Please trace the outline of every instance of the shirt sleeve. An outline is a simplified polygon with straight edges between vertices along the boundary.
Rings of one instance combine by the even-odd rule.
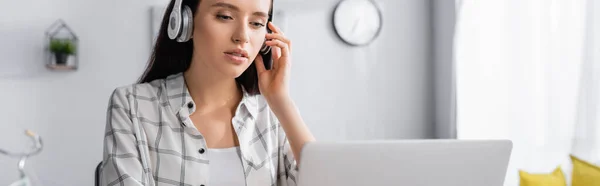
[[[279,186],[296,186],[297,184],[298,172],[298,168],[297,163],[286,135],[278,120],[273,116],[277,122],[278,128],[278,132],[279,150],[278,154],[279,174]]]
[[[107,112],[107,116],[104,140],[103,155],[103,166],[100,181],[101,186],[110,186],[114,185],[121,186],[136,186],[149,185],[150,182],[144,176],[142,165],[139,152],[136,146],[136,137],[131,117],[131,109],[127,95],[125,90],[118,88],[112,93],[109,102]]]

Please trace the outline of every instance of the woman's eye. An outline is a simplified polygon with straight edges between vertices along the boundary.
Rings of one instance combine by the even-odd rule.
[[[217,18],[223,20],[234,19],[230,16],[224,15],[217,15]]]
[[[250,23],[254,26],[257,27],[264,27],[265,25],[261,23],[257,22]]]

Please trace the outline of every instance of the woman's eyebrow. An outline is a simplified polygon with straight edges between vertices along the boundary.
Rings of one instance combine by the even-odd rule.
[[[232,4],[227,3],[223,2],[218,2],[214,4],[210,7],[220,7],[230,9],[236,11],[240,11],[240,8]],[[267,13],[258,11],[259,12],[254,12],[253,15],[261,17],[265,17],[267,18],[269,17]]]

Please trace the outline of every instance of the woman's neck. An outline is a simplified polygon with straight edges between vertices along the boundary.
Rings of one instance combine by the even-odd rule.
[[[242,93],[235,80],[227,77],[224,77],[214,71],[203,66],[194,67],[192,66],[188,71],[184,72],[184,76],[186,84],[191,96],[195,103],[197,108],[196,112],[209,112],[216,109],[224,107],[231,107],[232,110],[236,108],[242,97]]]

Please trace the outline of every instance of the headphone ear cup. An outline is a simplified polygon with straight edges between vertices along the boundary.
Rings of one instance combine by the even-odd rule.
[[[175,39],[180,35],[181,31],[182,22],[181,11],[181,7],[180,7],[176,5],[180,4],[180,0],[177,0],[169,16],[169,21],[167,27],[167,32],[170,39]]]
[[[188,7],[190,6],[184,6],[182,12],[182,20],[183,26],[182,24],[181,34],[177,39],[178,42],[186,42],[191,38],[193,31],[194,26],[193,25],[193,15],[191,9]]]

